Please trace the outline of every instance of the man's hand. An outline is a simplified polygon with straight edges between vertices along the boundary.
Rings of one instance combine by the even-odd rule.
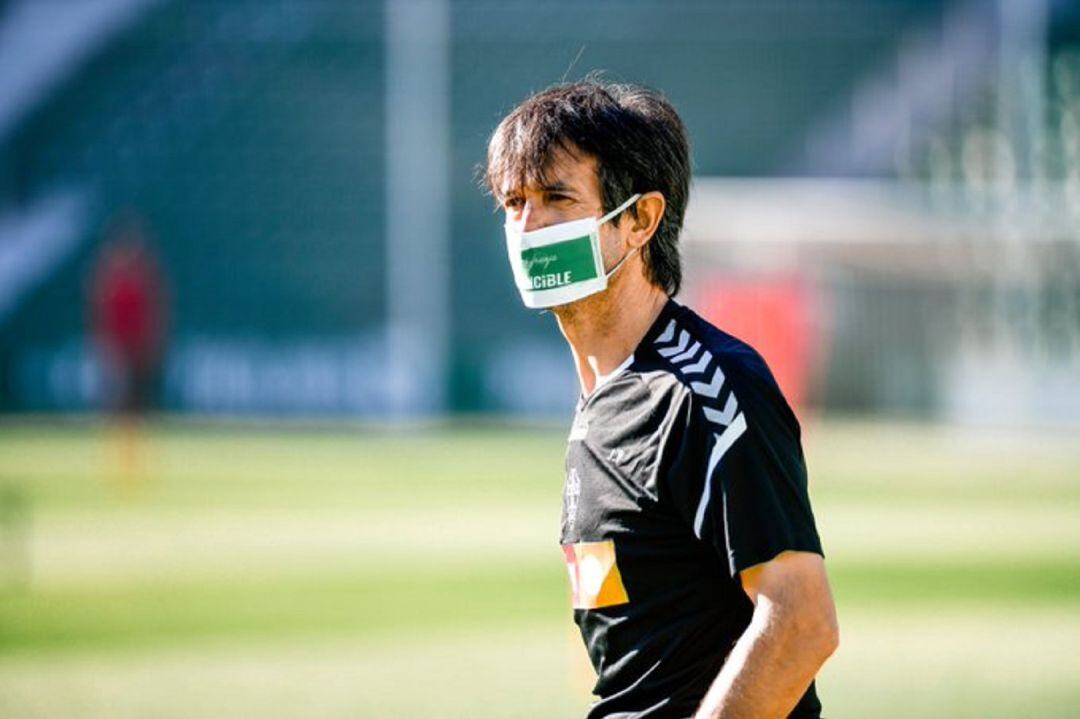
[[[732,650],[719,674],[709,690],[695,719],[786,718],[804,693],[823,663],[835,650],[838,644],[838,629],[835,610],[822,559],[818,554],[802,552],[783,552],[772,560],[744,570],[740,575],[744,590],[756,606],[751,622]]]

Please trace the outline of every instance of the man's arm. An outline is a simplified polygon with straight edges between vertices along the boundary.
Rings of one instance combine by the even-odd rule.
[[[695,719],[729,719],[786,717],[797,704],[823,663],[835,650],[838,644],[838,625],[822,557],[808,552],[783,552],[772,560],[746,569],[740,575],[743,587],[755,606],[751,622],[732,650],[719,674],[707,693]]]

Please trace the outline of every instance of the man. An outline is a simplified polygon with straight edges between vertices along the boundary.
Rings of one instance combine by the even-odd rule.
[[[570,573],[575,617],[598,675],[590,718],[820,717],[813,677],[838,644],[836,617],[807,491],[799,427],[763,360],[754,350],[670,299],[680,288],[681,268],[677,242],[687,201],[690,170],[688,140],[681,120],[666,100],[642,88],[590,81],[553,87],[526,100],[504,119],[490,139],[485,180],[505,212],[507,248],[516,282],[526,307],[551,309],[572,351],[582,390],[569,438],[561,540]]]

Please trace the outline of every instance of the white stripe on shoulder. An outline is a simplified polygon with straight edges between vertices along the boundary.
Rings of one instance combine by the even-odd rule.
[[[689,333],[685,330],[682,330],[679,334],[679,340],[677,344],[658,349],[658,353],[665,358],[669,358],[684,351],[687,347],[690,341]]]
[[[684,376],[688,376],[692,374],[701,374],[707,369],[713,358],[711,353],[706,349],[702,354],[701,358],[696,363],[681,368],[680,371]]]
[[[695,341],[687,350],[671,358],[671,362],[674,364],[681,364],[693,358],[701,347],[700,342]]]
[[[703,407],[703,411],[707,420],[713,423],[723,426],[728,426],[732,423],[738,410],[738,403],[733,391],[729,393],[723,410],[719,411],[708,407]]]
[[[712,378],[709,382],[696,381],[691,383],[691,389],[697,394],[713,399],[717,398],[725,380],[725,375],[721,368],[717,366],[714,371]]]
[[[735,442],[746,430],[746,425],[744,414],[740,413],[723,433],[717,434],[709,459],[703,490],[697,509],[694,522],[694,533],[700,540],[706,510],[710,501],[713,473],[723,457]]]

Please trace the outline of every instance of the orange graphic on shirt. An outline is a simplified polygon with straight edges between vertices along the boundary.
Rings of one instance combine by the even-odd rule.
[[[616,560],[614,540],[606,540],[598,542],[584,542],[562,545],[570,579],[573,609],[594,609],[625,604],[629,601]]]

